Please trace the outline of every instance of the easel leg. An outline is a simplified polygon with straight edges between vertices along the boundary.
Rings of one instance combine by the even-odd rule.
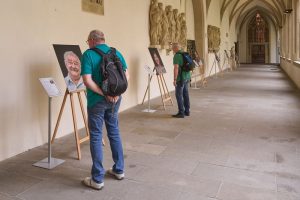
[[[84,121],[86,131],[86,135],[89,136],[90,135],[89,132],[87,120],[84,108],[83,107],[82,99],[81,96],[80,92],[77,92],[77,93],[79,100],[81,110]]]
[[[162,87],[164,93],[163,94],[165,99],[168,98],[165,87],[167,85],[165,85],[163,80],[163,76],[161,75],[160,79]]]
[[[202,85],[204,88],[207,83],[207,81],[204,74],[202,76]]]
[[[61,118],[64,108],[66,100],[68,94],[68,90],[66,90],[62,104],[60,110],[58,118],[56,124],[54,132],[52,137],[51,142],[53,145],[57,132],[58,128]]]
[[[216,67],[217,63],[216,65],[216,59],[214,62],[214,66],[213,64],[215,70],[215,74],[213,74],[217,77],[216,78],[218,77],[217,72],[217,65]]]
[[[173,102],[167,87],[166,82],[164,78],[164,76],[162,76],[162,79],[167,92],[167,97],[170,98],[171,103],[173,106]]]
[[[79,139],[77,128],[76,114],[75,110],[73,97],[73,93],[71,93],[70,96],[71,105],[72,115],[73,121],[74,131],[76,142],[77,150],[78,160],[82,159],[81,158],[80,142]]]
[[[144,104],[145,98],[150,86],[151,81],[153,76],[151,76],[150,79],[150,81],[145,92],[143,99],[142,104]]]
[[[225,63],[226,65],[226,60],[224,60],[223,64],[220,70],[221,70],[222,73],[224,69],[224,64],[226,67]]]
[[[160,91],[162,103],[163,103],[164,110],[166,110],[165,103],[164,104],[164,99],[162,91],[162,90],[161,86],[162,87],[161,83],[162,79],[161,81],[161,75],[157,75],[157,78]]]
[[[223,74],[223,71],[221,67],[220,66],[220,62],[217,62],[216,64],[219,70],[220,76],[224,75]]]
[[[210,76],[215,64],[215,59],[213,63],[213,64],[210,70],[208,78],[209,76],[210,78]]]

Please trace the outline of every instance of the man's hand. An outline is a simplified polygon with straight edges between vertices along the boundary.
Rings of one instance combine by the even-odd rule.
[[[82,76],[83,77],[83,81],[86,87],[90,89],[94,92],[102,96],[103,96],[103,93],[101,89],[93,80],[91,74],[87,74]]]
[[[107,101],[114,103],[116,103],[118,101],[119,97],[119,96],[114,97],[110,96],[106,96]]]
[[[178,75],[179,64],[178,66],[178,64],[174,64],[174,78],[173,85],[176,87],[177,84],[176,83]]]
[[[173,84],[176,88],[177,83],[176,79],[175,81],[174,79]]]

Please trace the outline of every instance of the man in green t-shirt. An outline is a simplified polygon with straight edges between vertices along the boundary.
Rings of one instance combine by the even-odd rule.
[[[113,96],[104,96],[103,92],[100,86],[102,83],[103,75],[100,69],[100,64],[103,58],[90,48],[96,48],[100,50],[105,54],[111,51],[111,49],[105,42],[104,33],[98,30],[92,30],[89,35],[87,41],[90,49],[86,50],[83,54],[81,62],[82,64],[82,68],[81,73],[87,89],[87,100],[88,120],[90,135],[90,149],[93,163],[91,173],[91,177],[86,177],[82,182],[87,186],[99,190],[104,187],[104,182],[105,170],[102,162],[103,160],[102,139],[103,125],[105,123],[113,158],[114,164],[107,172],[109,174],[120,180],[124,178],[124,157],[118,122],[118,112],[121,101],[121,96],[111,97]],[[120,60],[128,81],[129,74],[125,60],[120,52],[116,50],[116,54]]]
[[[182,70],[183,60],[183,56],[179,53],[181,52],[179,43],[173,43],[172,45],[172,49],[174,53],[175,54],[173,59],[174,71],[174,82],[176,98],[178,106],[178,113],[172,116],[176,118],[183,118],[190,115],[190,108],[189,93],[188,89],[191,76],[190,72],[186,72]]]

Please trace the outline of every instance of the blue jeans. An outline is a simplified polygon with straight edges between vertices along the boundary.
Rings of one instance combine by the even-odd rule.
[[[114,105],[111,103],[104,100],[98,103],[92,107],[88,108],[88,117],[90,136],[90,149],[93,163],[91,173],[93,180],[98,183],[102,183],[104,178],[105,172],[103,165],[102,134],[103,123],[105,122],[106,127],[107,131],[107,135],[109,140],[112,153],[112,157],[114,162],[113,171],[117,173],[123,173],[124,169],[124,160],[122,144],[119,130],[118,119],[118,111],[120,106],[121,100],[121,95],[119,99]]]
[[[178,106],[178,113],[184,115],[184,113],[189,113],[190,111],[190,107],[189,94],[188,90],[189,84],[189,80],[184,80],[186,81],[177,81],[175,89],[175,93]]]

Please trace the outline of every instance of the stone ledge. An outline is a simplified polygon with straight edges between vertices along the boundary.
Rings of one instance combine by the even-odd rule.
[[[281,56],[280,55],[281,59],[286,60],[286,57]]]
[[[294,64],[298,67],[300,67],[300,61],[293,61]]]

